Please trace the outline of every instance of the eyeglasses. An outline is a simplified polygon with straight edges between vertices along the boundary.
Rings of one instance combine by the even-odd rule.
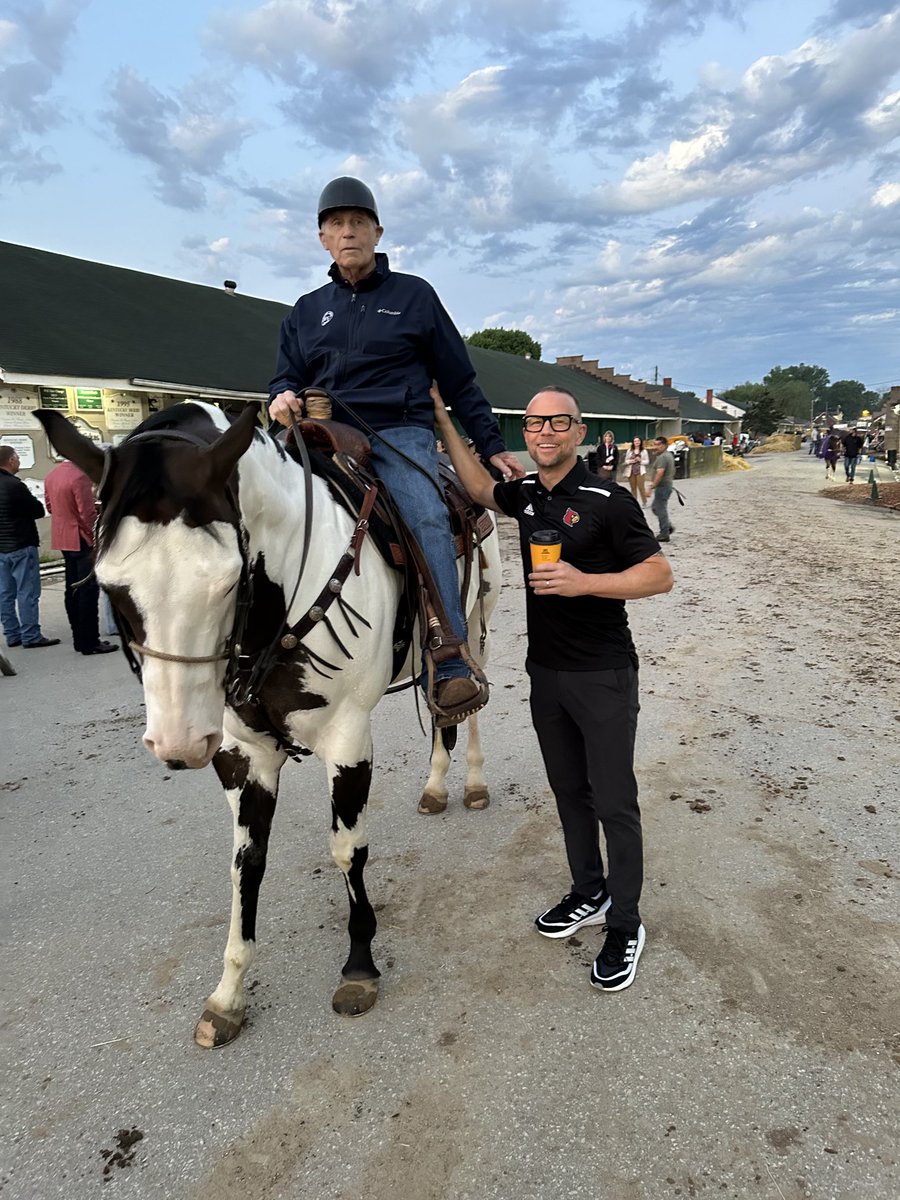
[[[542,431],[545,423],[549,422],[551,430],[558,432],[564,432],[569,430],[573,423],[580,424],[580,418],[567,414],[556,414],[548,416],[540,416],[536,415],[523,417],[523,427],[525,431],[534,433]]]

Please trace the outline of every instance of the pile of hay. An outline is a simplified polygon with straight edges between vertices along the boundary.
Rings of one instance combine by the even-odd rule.
[[[751,455],[759,455],[767,453],[775,453],[792,452],[800,448],[801,440],[798,435],[783,434],[771,435],[762,445],[753,448],[750,452]]]
[[[723,470],[752,470],[751,465],[745,461],[743,457],[731,455],[723,455],[722,462],[722,466]]]

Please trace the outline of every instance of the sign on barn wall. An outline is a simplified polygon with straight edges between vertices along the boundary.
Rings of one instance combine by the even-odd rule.
[[[40,424],[31,414],[31,410],[37,407],[37,397],[34,389],[22,389],[16,388],[10,391],[0,391],[0,430],[18,431],[22,430],[41,429]]]
[[[28,435],[19,435],[3,434],[0,439],[3,445],[12,447],[18,456],[23,470],[31,470],[35,466],[34,443]]]
[[[39,387],[40,404],[42,408],[63,410],[61,411],[67,411],[69,406],[68,395],[68,390],[64,387]]]

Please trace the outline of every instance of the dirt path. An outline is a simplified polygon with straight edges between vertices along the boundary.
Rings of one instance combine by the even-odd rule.
[[[636,984],[622,995],[598,995],[587,983],[600,932],[552,944],[532,934],[531,916],[566,888],[561,838],[528,721],[521,671],[523,624],[516,566],[497,609],[491,717],[483,723],[494,801],[486,813],[466,813],[457,794],[442,818],[414,815],[424,760],[410,704],[399,696],[378,712],[369,881],[381,924],[375,950],[385,978],[380,1004],[361,1022],[340,1022],[327,1008],[344,946],[345,901],[328,857],[320,771],[309,763],[286,779],[261,906],[261,944],[249,1026],[230,1049],[206,1054],[191,1046],[190,1028],[217,974],[227,909],[228,819],[212,778],[164,777],[138,747],[139,703],[120,666],[99,661],[91,711],[71,708],[81,682],[62,656],[7,682],[19,687],[4,794],[18,977],[4,1004],[12,1064],[5,1085],[16,1137],[0,1191],[19,1200],[93,1197],[107,1170],[104,1196],[124,1189],[140,1199],[532,1200],[649,1200],[681,1196],[815,1200],[892,1200],[900,1191],[898,1160],[897,906],[900,647],[896,615],[900,522],[896,516],[821,500],[818,463],[787,455],[754,461],[754,471],[687,482],[671,548],[677,590],[631,607],[643,668],[638,760],[647,838],[646,949]],[[39,746],[29,699],[40,698],[48,734]]]

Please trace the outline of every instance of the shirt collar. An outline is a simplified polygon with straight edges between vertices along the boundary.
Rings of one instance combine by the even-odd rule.
[[[588,474],[584,460],[579,456],[573,467],[549,492],[540,482],[539,476],[537,481],[539,489],[544,492],[554,496],[561,495],[574,495]]]
[[[375,267],[369,275],[358,281],[353,290],[362,291],[374,290],[381,285],[390,273],[388,255],[378,252],[375,256]],[[333,262],[328,273],[333,282],[343,287],[351,289],[353,285],[349,284],[342,276],[337,264]]]

